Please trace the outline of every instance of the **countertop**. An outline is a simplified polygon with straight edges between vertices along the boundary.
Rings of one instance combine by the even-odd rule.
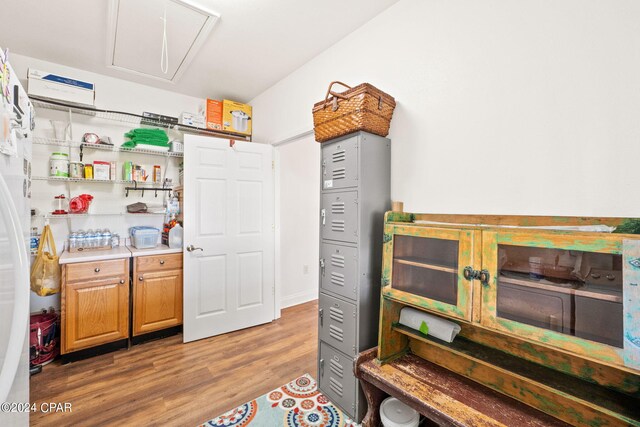
[[[159,245],[154,248],[144,249],[138,249],[132,246],[127,246],[131,253],[133,257],[141,256],[154,255],[171,254],[176,253],[180,253],[183,251],[182,248],[170,248],[166,245]]]
[[[120,246],[110,250],[106,250],[81,252],[72,253],[64,250],[59,259],[59,263],[62,264],[97,261],[115,259],[127,258],[140,256],[155,255],[178,253],[182,253],[182,248],[178,248],[172,249],[165,245],[159,245],[154,248],[144,249],[138,249],[132,246]]]
[[[128,248],[124,246],[120,246],[109,250],[102,250],[82,252],[77,252],[73,253],[66,251],[62,253],[59,259],[59,263],[62,264],[97,261],[115,259],[130,258],[132,255]]]

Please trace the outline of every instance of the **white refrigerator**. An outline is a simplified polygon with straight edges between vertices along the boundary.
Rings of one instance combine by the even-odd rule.
[[[30,191],[31,147],[30,132],[32,117],[32,109],[27,97],[12,69],[7,66],[8,71],[4,75],[1,82],[3,92],[0,96],[0,356],[0,404],[4,404],[0,411],[0,426],[27,426],[29,422],[28,412],[11,412],[12,407],[3,403],[16,404],[29,402],[29,358],[28,343],[30,286],[28,245],[30,222]],[[4,69],[5,55],[0,51],[0,70]]]

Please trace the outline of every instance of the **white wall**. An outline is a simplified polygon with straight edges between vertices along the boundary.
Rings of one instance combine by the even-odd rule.
[[[319,226],[318,222],[320,177],[319,165],[320,159],[320,150],[312,135],[307,135],[276,147],[279,169],[279,181],[278,185],[279,203],[278,233],[279,239],[279,263],[276,278],[280,287],[282,308],[316,299],[318,294],[319,250]]]
[[[334,79],[354,84],[368,82],[395,96],[398,103],[392,123],[392,199],[405,201],[405,210],[414,212],[615,216],[637,216],[640,209],[634,172],[640,155],[640,34],[640,2],[633,0],[550,0],[528,1],[498,0],[402,0],[254,99],[254,139],[275,143],[312,127],[311,105],[323,98],[328,83]],[[313,240],[306,250],[317,244]]]
[[[144,110],[177,117],[182,111],[197,112],[199,107],[204,107],[204,99],[187,96],[72,68],[11,53],[10,62],[26,88],[27,68],[33,68],[96,83],[96,107],[101,108],[126,111],[141,114]],[[128,228],[135,225],[148,225],[161,228],[164,216],[93,216],[68,220],[52,219],[50,223],[60,253],[69,230],[107,228],[120,234],[122,240],[126,236]],[[144,198],[138,193],[131,193],[127,199],[124,195],[124,185],[72,183],[69,187],[73,196],[85,193],[95,196],[89,212],[124,212],[127,205],[141,200],[151,206],[164,204],[161,192],[156,199],[153,193],[146,192]],[[85,150],[84,162],[96,160],[118,161],[118,175],[125,160],[144,165],[147,171],[157,164],[161,166],[167,177],[172,178],[174,183],[178,184],[178,164],[183,159],[171,158],[166,162],[165,157],[136,154]],[[73,141],[79,141],[85,132],[94,132],[101,136],[110,136],[114,145],[121,145],[125,139],[123,134],[135,126],[90,117],[73,116]],[[51,212],[54,207],[54,196],[62,193],[67,194],[67,184],[44,181],[32,181],[32,208],[36,208],[41,214]],[[53,131],[49,119],[68,121],[68,114],[56,111],[38,109],[34,137],[53,138]],[[36,176],[47,176],[50,153],[60,151],[60,147],[34,144],[32,174]],[[32,293],[31,310],[36,311],[42,308],[59,307],[59,295],[40,297]],[[42,217],[31,222],[41,232],[45,221]],[[79,150],[71,149],[72,160],[78,160]],[[181,138],[181,134],[169,132],[170,138]]]

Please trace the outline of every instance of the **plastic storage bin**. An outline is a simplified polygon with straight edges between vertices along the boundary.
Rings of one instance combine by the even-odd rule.
[[[380,404],[380,415],[383,427],[419,427],[420,415],[417,411],[403,403],[397,399],[392,397],[388,397]]]
[[[130,228],[131,243],[135,248],[140,249],[153,248],[157,246],[160,234],[160,230],[156,228],[150,227],[139,226]]]

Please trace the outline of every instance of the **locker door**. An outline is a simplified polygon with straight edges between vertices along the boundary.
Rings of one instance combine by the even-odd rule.
[[[353,360],[337,351],[325,343],[320,342],[320,358],[318,367],[319,373],[319,387],[321,392],[328,397],[331,402],[339,406],[350,418],[355,419],[356,380],[353,371]]]
[[[330,345],[346,354],[353,356],[357,355],[356,346],[356,327],[357,313],[355,305],[338,299],[325,294],[320,294],[319,303],[319,338]]]
[[[323,243],[321,247],[320,272],[320,285],[323,290],[335,293],[351,300],[355,301],[357,297],[358,275],[358,249],[354,247],[343,246],[334,244]]]
[[[355,136],[351,138],[337,142],[322,145],[322,189],[342,188],[353,187],[357,186],[358,178],[358,154],[357,150],[359,137]]]
[[[322,194],[321,211],[321,235],[322,239],[334,240],[353,243],[357,243],[358,233],[358,202],[357,191],[347,191],[349,192],[327,193]]]

